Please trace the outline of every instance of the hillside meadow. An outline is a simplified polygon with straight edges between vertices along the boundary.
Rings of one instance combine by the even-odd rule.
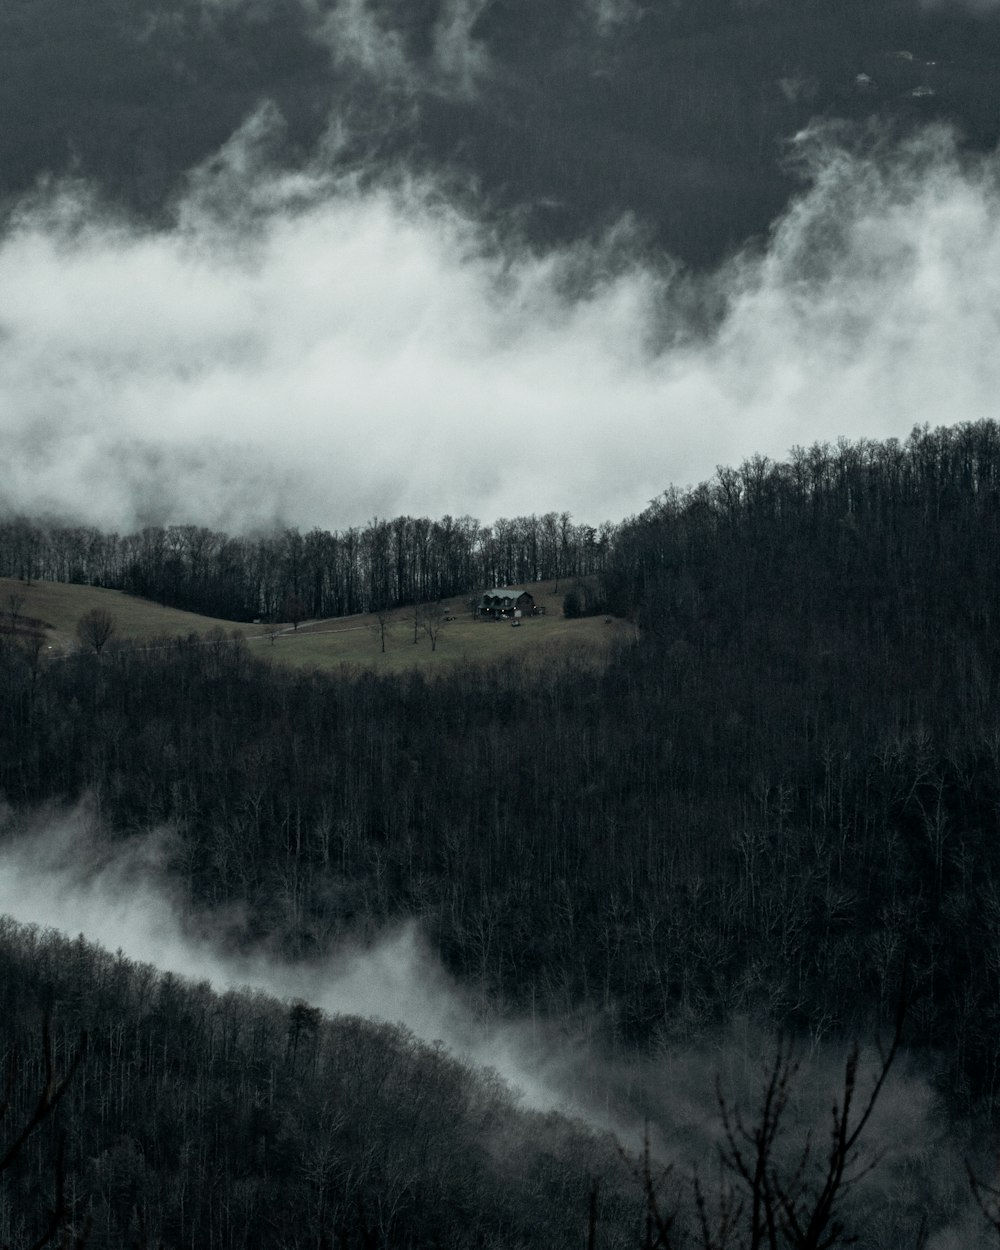
[[[220,628],[231,630],[234,623],[159,605],[149,600],[131,596],[122,591],[84,585],[39,581],[26,582],[11,578],[0,578],[0,629],[9,634],[13,626],[19,635],[26,629],[42,629],[48,645],[55,653],[64,653],[76,648],[75,630],[77,622],[85,613],[97,609],[109,612],[115,621],[115,637],[143,643],[161,637],[183,636]]]
[[[395,673],[415,668],[443,670],[464,663],[488,662],[520,655],[542,660],[556,652],[602,657],[611,645],[633,633],[627,622],[599,617],[564,619],[561,606],[567,583],[556,591],[552,581],[528,585],[545,615],[524,619],[518,629],[505,622],[481,621],[472,617],[466,596],[442,602],[445,617],[434,647],[419,622],[415,630],[412,606],[387,613],[384,653],[378,618],[372,613],[301,623],[297,629],[288,623],[246,625],[168,607],[115,590],[79,585],[0,578],[0,629],[5,633],[42,629],[49,654],[62,656],[77,648],[75,630],[78,619],[95,608],[108,611],[115,620],[115,639],[151,644],[162,638],[186,637],[221,630],[242,634],[253,653],[277,664],[303,669],[336,670],[345,665]]]

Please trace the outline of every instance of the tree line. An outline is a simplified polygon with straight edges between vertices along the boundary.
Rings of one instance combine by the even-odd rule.
[[[642,1197],[625,1179],[612,1140],[568,1119],[521,1111],[513,1093],[495,1074],[472,1070],[439,1047],[420,1043],[403,1028],[345,1016],[331,1019],[302,1002],[282,1002],[251,992],[218,992],[90,945],[0,919],[0,1039],[9,1071],[0,1120],[8,1136],[0,1150],[0,1244],[14,1250],[47,1244],[38,1236],[48,1225],[52,1243],[96,1250],[120,1250],[122,1246],[309,1248],[323,1245],[384,1250],[466,1250],[471,1246],[574,1247],[586,1218],[588,1177],[605,1178],[600,1211],[609,1228],[608,1246],[627,1247]],[[39,1127],[22,1149],[7,1152],[5,1143],[35,1121]],[[59,1106],[51,1116],[45,1102],[57,1093]]]
[[[568,513],[552,513],[500,519],[485,527],[471,517],[373,519],[366,526],[331,532],[317,528],[303,534],[295,527],[256,537],[232,536],[194,525],[151,526],[132,534],[105,533],[93,527],[48,525],[22,517],[0,520],[0,577],[71,582],[119,589],[173,606],[228,620],[290,619],[290,605],[312,619],[381,610],[501,586],[598,574],[614,541],[614,526],[575,524]]]
[[[114,644],[47,665],[12,638],[0,644],[0,788],[15,811],[89,794],[118,835],[167,823],[177,831],[171,870],[192,906],[233,905],[246,919],[241,941],[272,940],[291,958],[315,955],[397,919],[417,919],[448,966],[488,1007],[582,1018],[612,1046],[653,1051],[747,1012],[815,1037],[872,1032],[890,1005],[904,951],[920,994],[911,1041],[933,1054],[955,1108],[996,1114],[1000,1092],[1000,835],[1000,655],[997,651],[1000,433],[993,422],[916,433],[904,443],[856,443],[796,452],[784,464],[755,459],[688,493],[672,492],[622,528],[605,575],[605,599],[636,618],[641,634],[600,669],[570,656],[544,664],[461,665],[443,676],[293,673],[269,667],[228,636],[170,641],[155,651]]]
[[[811,1044],[874,1034],[891,1019],[904,966],[914,994],[906,1031],[910,1056],[927,1064],[955,1124],[995,1125],[1000,1111],[1000,652],[996,645],[1000,535],[1000,426],[989,422],[917,431],[903,442],[859,442],[797,450],[783,463],[754,458],[687,492],[672,491],[620,528],[603,577],[604,600],[636,620],[639,632],[601,667],[573,658],[459,667],[439,675],[293,672],[266,665],[224,632],[140,649],[114,640],[50,663],[13,633],[0,639],[0,790],[7,804],[1,837],[25,831],[40,805],[89,801],[112,840],[164,825],[173,831],[164,871],[183,906],[240,917],[230,940],[251,947],[263,940],[289,960],[317,957],[403,919],[414,921],[484,1013],[560,1019],[621,1058],[704,1042],[737,1016],[770,1023]]]

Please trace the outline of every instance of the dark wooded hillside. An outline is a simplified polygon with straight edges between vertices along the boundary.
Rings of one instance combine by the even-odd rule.
[[[576,1246],[591,1174],[606,1179],[601,1211],[622,1244],[635,1223],[640,1196],[626,1186],[612,1142],[565,1118],[519,1112],[510,1091],[491,1073],[473,1072],[438,1048],[420,1044],[403,1029],[347,1017],[329,1018],[302,1003],[283,1004],[259,994],[213,991],[89,945],[0,921],[0,1035],[6,1056],[19,1055],[8,1123],[26,1123],[47,1076],[37,1038],[42,1013],[53,1014],[56,1070],[65,1068],[84,1028],[89,1037],[83,1060],[53,1121],[45,1125],[0,1183],[0,1238],[6,1247],[30,1246],[51,1209],[57,1134],[66,1131],[65,1176],[70,1228],[90,1250],[115,1250],[127,1245],[306,1247],[315,1245],[454,1248],[506,1244],[561,1247]]]
[[[0,726],[0,788],[15,810],[92,793],[111,828],[123,834],[168,821],[179,835],[171,870],[193,903],[245,907],[247,941],[267,934],[292,957],[327,949],[347,932],[371,932],[392,918],[417,917],[452,971],[495,1003],[561,1015],[583,1012],[612,1045],[655,1047],[748,1011],[813,1036],[871,1031],[891,1005],[905,960],[917,991],[910,1041],[931,1053],[954,1105],[994,1113],[997,1099],[1000,906],[1000,757],[997,553],[1000,549],[1000,429],[985,423],[916,433],[904,444],[849,444],[797,452],[783,465],[756,459],[687,494],[672,494],[621,530],[605,590],[621,611],[637,614],[643,638],[603,671],[574,663],[458,669],[439,678],[279,673],[251,660],[238,642],[181,640],[153,653],[120,646],[46,665],[12,641],[0,647],[0,683],[8,713]]]

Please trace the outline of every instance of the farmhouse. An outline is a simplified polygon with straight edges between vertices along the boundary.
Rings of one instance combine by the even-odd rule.
[[[535,608],[533,596],[526,590],[510,587],[494,589],[483,593],[475,614],[481,618],[501,619],[514,617],[515,612],[519,610],[523,616],[533,615]]]

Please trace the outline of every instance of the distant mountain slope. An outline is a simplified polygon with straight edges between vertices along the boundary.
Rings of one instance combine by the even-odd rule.
[[[1000,549],[1000,426],[985,421],[894,440],[797,449],[785,463],[757,457],[688,492],[668,491],[645,515],[622,527],[607,579],[607,593],[644,628],[602,667],[569,654],[538,664],[457,665],[440,672],[296,671],[265,663],[235,640],[79,653],[40,667],[18,646],[0,645],[0,789],[15,812],[93,795],[112,838],[164,825],[177,832],[167,867],[178,896],[235,917],[243,942],[265,941],[291,959],[322,956],[347,934],[418,917],[445,966],[486,1002],[562,1016],[585,1012],[613,1046],[661,1049],[744,1014],[819,1040],[831,1034],[873,1035],[893,1008],[903,972],[921,999],[909,1025],[909,1044],[926,1052],[955,1110],[999,1118],[1000,766],[997,553]],[[529,641],[530,626],[470,625],[484,636]]]

